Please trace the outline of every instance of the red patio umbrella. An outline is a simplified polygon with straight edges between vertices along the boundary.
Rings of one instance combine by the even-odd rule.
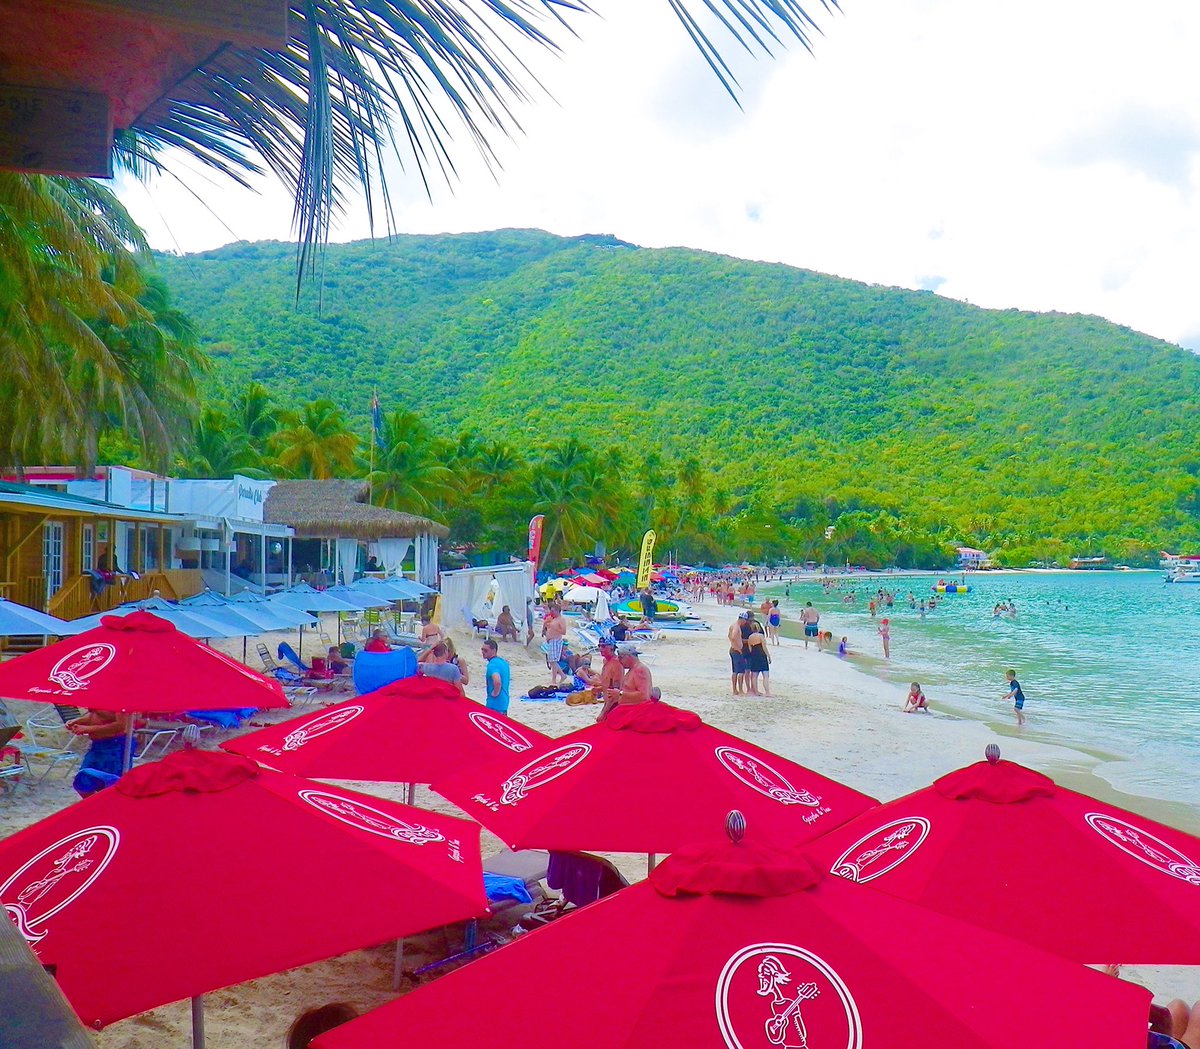
[[[1054,784],[1053,780],[1018,764],[999,760],[999,749],[989,746],[989,760],[948,774],[926,788],[874,810],[824,836],[809,848],[815,859],[836,874],[955,917],[998,930],[1083,963],[1200,964],[1200,839]]]
[[[765,839],[790,843],[812,838],[879,804],[873,799],[702,722],[697,714],[659,702],[616,707],[605,721],[533,748],[433,782],[432,786],[515,848],[661,853],[713,837],[731,807],[744,810]]]
[[[220,746],[280,771],[326,779],[427,783],[463,768],[486,763],[503,754],[519,754],[553,742],[547,737],[465,697],[447,682],[416,676],[395,683],[373,693],[227,741]]]
[[[130,771],[115,785],[0,842],[0,902],[45,965],[53,965],[59,986],[84,1022],[97,1028],[164,1004],[486,912],[477,825],[259,768],[244,757],[189,749]]]
[[[660,1049],[679,1046],[739,1049],[929,1049],[936,1046],[958,1049],[1130,1049],[1145,1045],[1150,993],[1019,942],[831,877],[822,877],[800,854],[741,844],[706,845],[675,853],[643,882],[583,909],[382,1008],[316,1038],[312,1049],[397,1049],[402,1046],[486,1045],[494,1049],[521,1049],[546,1042],[548,1032],[575,1049]],[[567,974],[516,1019],[512,1011],[513,973]]]
[[[137,611],[125,616],[106,616],[98,627],[0,665],[0,696],[13,699],[71,705],[111,711],[172,713],[195,709],[278,708],[289,706],[279,683],[181,632],[170,623],[149,612]]]

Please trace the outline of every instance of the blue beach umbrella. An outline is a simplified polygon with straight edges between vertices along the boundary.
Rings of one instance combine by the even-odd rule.
[[[67,632],[67,622],[58,618],[9,600],[0,597],[0,636],[6,636],[32,634],[42,634],[62,636]]]

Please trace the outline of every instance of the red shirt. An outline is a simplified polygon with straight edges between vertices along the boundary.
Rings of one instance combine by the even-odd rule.
[[[388,652],[392,651],[391,645],[382,639],[373,638],[364,645],[364,651],[373,653],[384,652]]]

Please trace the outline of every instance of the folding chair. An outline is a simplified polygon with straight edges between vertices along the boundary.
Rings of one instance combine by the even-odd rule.
[[[10,742],[17,733],[21,731],[20,725],[14,725],[4,728],[0,728],[0,784],[7,791],[16,787],[26,770],[25,766],[21,760],[18,749]],[[15,760],[3,761],[4,752],[11,749]]]
[[[81,761],[86,747],[86,738],[67,733],[58,713],[50,706],[30,716],[25,723],[22,739],[12,739],[9,744],[20,752],[22,762],[34,785],[41,783],[59,764],[69,766]],[[39,775],[35,774],[31,761],[45,762],[46,766]]]

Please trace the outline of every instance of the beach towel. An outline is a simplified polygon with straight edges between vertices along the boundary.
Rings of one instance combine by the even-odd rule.
[[[519,878],[485,872],[483,873],[485,893],[489,902],[497,902],[507,900],[512,900],[518,903],[531,904],[533,900],[524,881]]]
[[[192,711],[187,712],[187,717],[197,720],[206,721],[226,729],[236,728],[244,721],[249,719],[257,713],[257,708],[239,708],[241,709]]]
[[[551,693],[535,695],[527,694],[519,697],[519,702],[547,703],[565,702],[567,693],[553,692]]]

